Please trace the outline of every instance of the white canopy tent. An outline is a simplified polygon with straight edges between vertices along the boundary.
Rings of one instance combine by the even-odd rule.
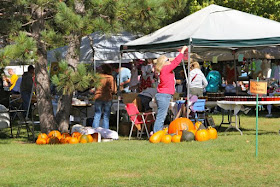
[[[120,46],[132,40],[136,39],[136,36],[128,32],[124,32],[119,34],[108,36],[104,34],[98,33],[100,32],[95,32],[88,36],[83,37],[81,42],[80,53],[80,62],[87,63],[94,63],[98,66],[103,63],[119,63],[120,59]],[[146,53],[134,52],[132,53],[127,53],[122,56],[122,62],[127,63],[134,59],[138,59],[157,58],[160,54],[152,53]],[[67,52],[68,46],[64,46],[47,52],[47,58],[49,62],[56,62],[61,59],[65,59]],[[94,54],[93,53],[94,49]]]
[[[191,53],[194,52],[200,55],[204,53],[211,52],[223,53],[226,52],[232,53],[232,51],[242,52],[254,49],[262,49],[267,47],[280,45],[280,23],[275,21],[253,15],[229,8],[224,7],[213,4],[182,19],[158,30],[153,33],[127,43],[121,47],[121,53],[140,52],[167,51],[175,51],[185,45],[189,47],[188,54],[188,68],[191,60]],[[188,90],[188,99],[189,97],[189,88]]]

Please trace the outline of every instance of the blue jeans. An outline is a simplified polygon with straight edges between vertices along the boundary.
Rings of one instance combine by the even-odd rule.
[[[164,122],[167,114],[171,98],[172,98],[172,96],[171,94],[157,93],[155,96],[157,104],[158,110],[157,109],[156,122],[155,120],[153,131],[154,133],[163,129]]]
[[[29,115],[27,113],[28,108],[30,104],[30,99],[31,93],[29,92],[22,91],[21,93],[21,97],[23,102],[22,105],[22,109],[25,110],[24,115],[24,117],[28,117],[25,115]]]
[[[102,113],[102,110],[104,110],[103,117],[103,128],[108,129],[109,129],[109,121],[111,110],[112,101],[109,101],[95,100],[95,105],[94,103],[95,108],[95,112],[94,119],[92,125],[93,128],[95,128],[99,127],[99,125]]]

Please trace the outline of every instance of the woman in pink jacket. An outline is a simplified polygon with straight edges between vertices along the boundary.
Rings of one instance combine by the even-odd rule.
[[[183,57],[183,55],[187,48],[188,47],[184,46],[181,51],[179,55],[172,61],[170,61],[167,57],[163,55],[159,57],[156,61],[156,63],[155,68],[157,72],[160,72],[160,83],[158,84],[157,91],[158,92],[155,96],[158,108],[157,112],[156,119],[153,130],[154,133],[158,131],[163,129],[164,121],[166,117],[171,98],[172,98],[174,93],[175,93],[175,76],[173,72],[173,71],[180,63]]]

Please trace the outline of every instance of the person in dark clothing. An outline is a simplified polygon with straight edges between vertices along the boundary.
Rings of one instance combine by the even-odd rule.
[[[35,73],[34,72],[34,67],[31,65],[29,65],[28,68],[28,72],[24,72],[23,76],[22,77],[22,81],[20,87],[20,93],[23,101],[22,108],[27,111],[30,103],[30,99],[33,88],[33,78]]]

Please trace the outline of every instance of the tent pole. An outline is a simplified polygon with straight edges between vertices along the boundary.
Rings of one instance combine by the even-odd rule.
[[[236,90],[236,95],[238,95],[238,88],[237,77],[237,73],[236,60],[235,56],[236,52],[235,50],[233,51],[232,52],[232,53],[234,57],[234,70],[235,76]]]
[[[189,110],[190,102],[189,103],[190,96],[190,83],[189,85],[190,81],[190,69],[191,53],[191,45],[192,39],[190,38],[188,49],[188,69],[187,84],[187,118],[189,118],[189,112],[190,108]]]
[[[186,83],[186,90],[188,86],[188,75],[186,71],[185,62],[184,64],[184,59],[182,59],[182,64],[185,77],[186,80],[185,85]]]
[[[118,71],[119,76],[117,82],[119,82],[119,84],[118,83],[117,86],[117,98],[118,102],[117,109],[117,133],[119,132],[119,128],[120,114],[120,109],[119,111],[120,107],[120,102],[121,98],[120,91],[120,87],[119,85],[120,83],[121,71],[122,55],[122,51],[120,54],[119,60],[120,58],[119,65],[119,73]]]
[[[96,73],[96,63],[95,59],[93,60],[94,64],[94,73]]]

